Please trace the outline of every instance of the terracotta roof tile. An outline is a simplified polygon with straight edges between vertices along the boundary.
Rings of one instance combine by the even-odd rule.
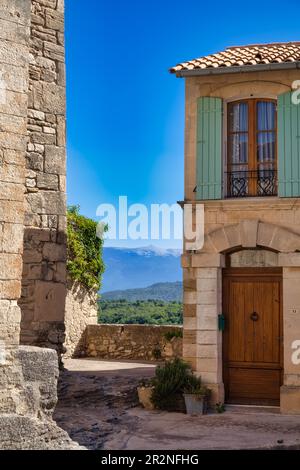
[[[181,63],[170,69],[170,73],[177,73],[183,71],[200,69],[237,67],[253,65],[257,65],[278,64],[290,62],[300,62],[300,42],[295,42],[263,44],[259,44],[243,46],[237,46],[229,47],[224,51],[202,57],[189,61]]]

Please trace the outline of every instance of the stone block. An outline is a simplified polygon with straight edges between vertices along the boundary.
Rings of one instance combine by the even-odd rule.
[[[194,268],[207,267],[223,267],[224,263],[224,258],[221,254],[217,253],[208,254],[204,253],[199,253],[201,254],[194,254],[190,257],[192,257],[192,262],[191,266]]]
[[[44,214],[51,215],[49,214],[61,215],[65,215],[66,211],[66,203],[64,194],[62,193],[41,190],[37,193],[28,194],[27,201],[29,205],[28,212],[31,212],[33,214]]]
[[[197,334],[197,344],[200,345],[217,345],[218,343],[218,336],[217,331],[198,331]]]
[[[37,187],[41,189],[56,190],[58,190],[58,183],[59,185],[58,179],[58,175],[54,174],[41,173],[37,175]]]
[[[240,226],[238,225],[234,225],[230,226],[226,226],[224,229],[227,240],[228,238],[229,246],[230,248],[239,247],[241,244],[241,237]]]
[[[203,315],[208,316],[217,317],[218,313],[218,306],[216,301],[213,305],[197,305],[197,317],[199,317]]]
[[[193,305],[197,303],[197,295],[196,291],[191,291],[189,292],[184,292],[183,295],[183,303],[187,305]]]
[[[185,292],[192,291],[196,291],[197,287],[196,279],[184,279],[183,282],[183,287]]]
[[[197,304],[200,305],[212,305],[216,304],[217,300],[216,291],[199,291],[201,292],[197,292]]]
[[[62,32],[64,31],[64,17],[63,13],[58,12],[54,10],[46,10],[45,23],[47,28],[55,30]],[[63,52],[64,54],[64,49]]]
[[[216,345],[197,345],[197,356],[200,358],[212,358],[216,359],[217,357],[217,348],[214,346]]]
[[[277,251],[284,252],[293,252],[300,249],[300,235],[291,232],[285,229],[278,227],[274,234],[271,242],[270,247]]]
[[[59,86],[55,84],[43,82],[34,85],[33,96],[34,109],[39,110],[50,113],[64,115],[65,113],[65,87]],[[52,48],[54,46],[50,43],[48,43],[48,47]],[[53,58],[53,54],[48,54],[48,58]],[[57,60],[58,55],[56,53],[54,60]],[[61,61],[63,56],[59,56]]]
[[[199,315],[198,317],[197,315],[197,327],[195,327],[199,330],[211,330],[216,331],[218,327],[217,320],[218,319],[214,316]]]
[[[198,278],[197,281],[197,292],[207,292],[212,291],[216,293],[218,286],[217,278]]]
[[[24,153],[22,152],[10,149],[3,149],[3,161],[8,164],[18,165],[19,166],[23,166],[24,162]],[[0,159],[1,161],[1,157]]]
[[[269,224],[261,222],[260,222],[258,226],[257,244],[260,246],[266,247],[270,247],[273,238],[276,230],[276,226]]]
[[[23,225],[19,224],[11,224],[8,223],[4,224],[2,234],[0,231],[0,251],[6,253],[23,254],[23,239],[24,229]]]
[[[43,247],[43,259],[54,262],[55,261],[65,261],[66,259],[66,246],[64,245],[60,245],[56,243],[45,243]]]
[[[257,243],[258,225],[258,220],[255,220],[247,219],[245,220],[241,220],[240,223],[240,229],[241,245],[246,248],[256,247]]]
[[[201,374],[205,372],[214,372],[216,373],[218,369],[218,362],[217,358],[203,358],[199,357],[197,363],[197,372]]]
[[[17,280],[21,279],[22,267],[22,259],[21,255],[17,254],[0,253],[0,280]]]
[[[43,171],[44,160],[42,155],[39,153],[33,152],[29,152],[31,153],[27,153],[26,160],[26,167],[29,169],[39,171]]]
[[[186,305],[183,305],[183,313],[184,317],[196,317],[196,311],[197,307],[196,304],[190,304]]]
[[[225,251],[230,247],[228,239],[225,232],[224,228],[222,228],[217,230],[210,233],[209,232],[209,237],[211,241],[217,252],[221,252]]]
[[[280,410],[282,414],[300,414],[300,387],[286,386],[285,385],[281,387],[280,392]]]
[[[184,316],[183,321],[183,325],[185,330],[196,330],[197,328],[197,322],[196,317],[190,317]]]
[[[16,184],[9,182],[2,182],[1,180],[1,189],[0,198],[1,200],[16,201],[23,202],[24,198],[24,188],[23,184]]]
[[[1,281],[0,279],[0,299],[17,299],[20,297],[21,293],[21,282],[18,280],[13,280]]]
[[[196,353],[197,347],[196,349],[196,344],[191,344],[187,342],[183,341],[183,358],[197,358]]]
[[[64,147],[60,147],[45,145],[45,172],[54,174],[65,175],[66,169],[66,153]]]
[[[57,143],[58,147],[65,147],[66,143],[66,128],[65,117],[63,116],[58,116],[57,119]]]
[[[0,198],[0,222],[17,223],[23,224],[24,218],[24,206],[23,202],[19,201],[2,201]]]
[[[7,164],[2,164],[0,167],[0,181],[3,182],[10,182],[16,184],[24,184],[25,175],[24,173],[24,169],[20,166],[13,165]]]
[[[64,321],[65,302],[66,296],[66,288],[64,284],[58,283],[38,281],[36,283],[35,306],[34,311],[34,315],[35,321],[45,321],[49,322]]]
[[[218,268],[199,268],[195,269],[195,277],[198,279],[206,279],[217,278],[218,272]]]

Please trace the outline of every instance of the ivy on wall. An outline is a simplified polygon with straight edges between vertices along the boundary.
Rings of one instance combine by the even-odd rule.
[[[69,275],[72,279],[78,281],[89,289],[100,290],[102,275],[105,269],[102,257],[103,240],[97,237],[96,229],[97,227],[97,222],[84,216],[79,213],[79,206],[69,206],[67,213],[67,235],[68,239],[67,258],[67,267]]]

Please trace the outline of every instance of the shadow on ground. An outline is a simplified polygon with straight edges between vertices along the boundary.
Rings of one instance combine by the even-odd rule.
[[[127,429],[134,428],[137,420],[135,417],[127,417],[127,411],[138,405],[137,386],[140,380],[149,378],[154,375],[155,366],[151,364],[141,364],[129,362],[82,360],[67,360],[65,364],[65,368],[60,377],[58,387],[58,394],[59,400],[55,411],[54,418],[61,427],[68,432],[72,439],[89,449],[102,449],[108,438],[112,435],[123,431],[125,421]]]

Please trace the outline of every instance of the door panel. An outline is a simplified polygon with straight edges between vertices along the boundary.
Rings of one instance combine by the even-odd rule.
[[[260,268],[256,269],[236,268],[224,269],[223,284],[223,307],[225,318],[225,330],[223,336],[223,363],[226,400],[233,403],[279,404],[280,387],[282,379],[282,329],[281,306],[281,271],[276,268]]]

